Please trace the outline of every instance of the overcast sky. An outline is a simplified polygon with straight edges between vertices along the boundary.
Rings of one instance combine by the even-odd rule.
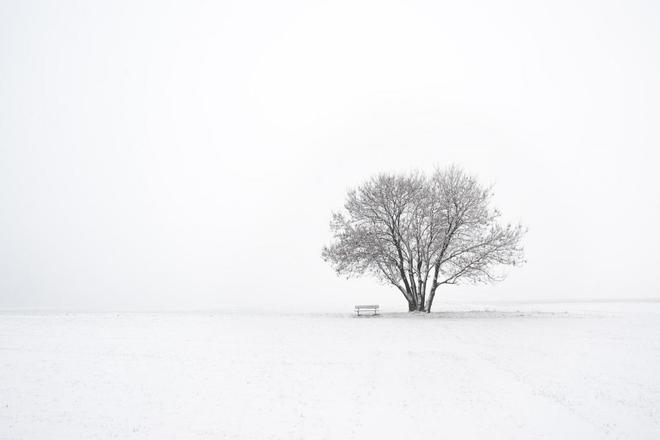
[[[328,226],[331,210],[341,207],[347,189],[380,171],[428,170],[455,162],[495,187],[495,203],[507,218],[527,224],[527,266],[510,270],[508,280],[495,286],[449,287],[438,292],[437,309],[443,299],[527,300],[660,297],[659,257],[660,239],[660,9],[655,1],[442,2],[434,1],[218,1],[134,1],[0,1],[0,309],[161,309],[278,308],[310,310],[350,310],[354,303],[374,302],[405,311],[405,302],[398,292],[373,280],[345,281],[320,259],[320,248],[331,239]]]

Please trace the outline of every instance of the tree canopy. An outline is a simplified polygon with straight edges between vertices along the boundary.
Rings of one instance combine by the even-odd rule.
[[[491,282],[503,279],[502,266],[524,263],[521,241],[525,231],[521,224],[503,224],[499,221],[500,213],[491,207],[492,188],[481,186],[476,179],[457,166],[435,171],[429,176],[416,172],[405,174],[382,173],[348,192],[343,211],[333,213],[330,227],[333,234],[333,242],[323,248],[322,258],[331,264],[338,274],[350,277],[370,274],[398,289],[408,302],[409,311],[430,312],[438,286],[465,282]]]

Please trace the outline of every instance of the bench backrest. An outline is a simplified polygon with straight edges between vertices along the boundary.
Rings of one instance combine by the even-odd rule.
[[[357,305],[356,304],[355,309],[378,309],[379,307],[379,305]]]

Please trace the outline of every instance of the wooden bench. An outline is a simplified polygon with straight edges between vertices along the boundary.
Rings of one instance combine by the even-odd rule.
[[[355,311],[357,316],[361,316],[361,311],[363,315],[367,314],[364,312],[371,312],[368,314],[373,315],[378,315],[379,305],[356,305],[355,307]]]

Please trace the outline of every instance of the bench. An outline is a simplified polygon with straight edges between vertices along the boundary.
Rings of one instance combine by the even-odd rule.
[[[367,314],[364,312],[369,312],[370,315],[378,315],[379,305],[356,305],[355,307],[355,311],[357,315],[357,316],[361,316],[361,311],[363,315]]]

